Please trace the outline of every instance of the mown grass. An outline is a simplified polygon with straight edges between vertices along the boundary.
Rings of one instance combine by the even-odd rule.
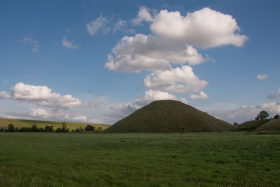
[[[57,121],[49,121],[35,120],[31,120],[13,119],[6,119],[0,118],[0,127],[7,128],[7,127],[9,124],[13,124],[14,126],[19,128],[24,127],[30,127],[34,124],[36,124],[38,128],[43,128],[48,125],[49,126],[53,126],[54,128],[55,129],[60,128],[62,124],[62,120],[61,122]],[[70,130],[74,129],[75,130],[76,128],[83,127],[83,128],[87,126],[87,125],[91,125],[97,127],[101,127],[104,129],[108,128],[111,125],[101,124],[84,123],[78,122],[66,122],[67,126]]]
[[[101,186],[226,186],[280,186],[280,140],[279,135],[266,135],[222,133],[198,134],[108,134],[82,133],[66,133],[62,134],[52,133],[0,133],[0,186]]]

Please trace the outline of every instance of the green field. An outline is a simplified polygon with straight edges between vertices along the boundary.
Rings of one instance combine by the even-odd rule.
[[[260,135],[244,133],[206,133],[188,134],[184,133],[178,134],[125,134],[69,133],[7,133],[0,133],[0,186],[74,186],[148,186],[255,186],[280,186],[280,135]]]
[[[53,126],[55,130],[56,129],[60,127],[61,127],[61,123],[64,121],[49,121],[35,120],[31,120],[13,119],[6,119],[0,118],[0,127],[7,128],[7,127],[9,124],[13,124],[14,126],[19,128],[24,127],[30,127],[34,124],[36,124],[38,128],[43,128],[48,125],[49,126]],[[66,121],[67,126],[70,130],[74,129],[75,130],[76,128],[83,127],[83,128],[88,125],[91,125],[97,127],[101,127],[104,129],[108,128],[109,126],[110,125],[102,124],[83,123],[75,122],[68,122]]]

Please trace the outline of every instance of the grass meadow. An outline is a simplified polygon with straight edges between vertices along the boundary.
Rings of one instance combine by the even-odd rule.
[[[280,134],[268,134],[262,135],[238,133],[204,133],[188,134],[184,133],[172,134],[123,134],[69,133],[7,133],[0,133],[0,187],[25,186],[65,186],[69,187],[103,186],[191,186],[252,186],[256,187],[271,186],[280,186]]]

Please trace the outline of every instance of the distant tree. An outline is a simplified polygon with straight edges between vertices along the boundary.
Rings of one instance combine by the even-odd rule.
[[[45,129],[43,128],[39,128],[38,127],[37,132],[45,132]]]
[[[265,111],[261,111],[255,119],[258,120],[260,120],[265,119],[269,117],[269,114]]]
[[[36,124],[33,124],[31,128],[31,131],[34,132],[38,132],[38,129]]]
[[[49,125],[45,126],[45,132],[54,132],[53,126],[47,126]]]
[[[94,126],[90,125],[87,125],[85,129],[87,131],[95,131],[95,130]]]
[[[27,127],[23,127],[19,129],[19,132],[30,132],[31,130],[32,129]]]
[[[103,130],[103,128],[102,127],[98,127],[97,130],[97,132],[102,132]]]
[[[278,114],[274,116],[274,119],[280,119],[280,116]]]
[[[58,128],[54,131],[57,132],[62,132],[62,128]]]
[[[0,128],[0,132],[4,132],[4,128],[2,128],[4,127]]]
[[[62,125],[61,132],[69,132],[69,128],[67,128],[67,125],[65,121],[61,123],[63,124]]]
[[[79,127],[79,132],[83,132],[85,130],[81,127]]]
[[[238,125],[238,123],[233,123],[234,125]]]
[[[8,127],[7,131],[10,132],[14,132],[15,130],[15,128],[13,124],[9,124]]]

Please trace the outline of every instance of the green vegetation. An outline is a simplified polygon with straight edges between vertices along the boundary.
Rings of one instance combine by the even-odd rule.
[[[269,115],[266,111],[260,111],[260,112],[256,118],[254,119],[257,120],[261,120],[266,119],[270,116]]]
[[[245,122],[239,125],[238,126],[237,131],[249,131],[251,132],[255,130],[269,121],[269,120],[264,119],[262,120],[254,120]]]
[[[271,120],[258,128],[257,127],[256,131],[260,132],[258,131],[273,132],[280,132],[280,119],[275,119]]]
[[[163,133],[186,132],[219,132],[230,131],[234,129],[233,126],[226,122],[220,120],[204,112],[198,110],[189,105],[187,105],[181,102],[172,100],[163,100],[159,101],[155,101],[150,104],[145,106],[126,117],[105,130],[105,132],[114,133],[138,132],[149,133],[158,133],[165,132]]]
[[[149,134],[105,134],[83,133],[0,133],[1,148],[0,153],[0,187],[19,186],[66,186],[70,187],[105,186],[202,186],[252,186],[256,187],[265,186],[279,186],[280,182],[280,142],[279,135],[264,135],[233,133],[207,133]]]
[[[62,122],[60,121],[47,121],[33,120],[29,120],[11,119],[6,119],[0,118],[0,129],[2,128],[6,129],[9,124],[12,124],[19,129],[23,127],[32,127],[32,125],[36,124],[38,128],[44,128],[47,126],[53,126],[54,131],[55,130],[62,127]],[[91,125],[97,128],[100,127],[103,129],[105,129],[109,127],[109,125],[103,124],[96,124],[86,123],[70,122],[66,122],[67,124],[67,129],[68,127],[70,131],[80,127],[84,128],[88,125]]]

